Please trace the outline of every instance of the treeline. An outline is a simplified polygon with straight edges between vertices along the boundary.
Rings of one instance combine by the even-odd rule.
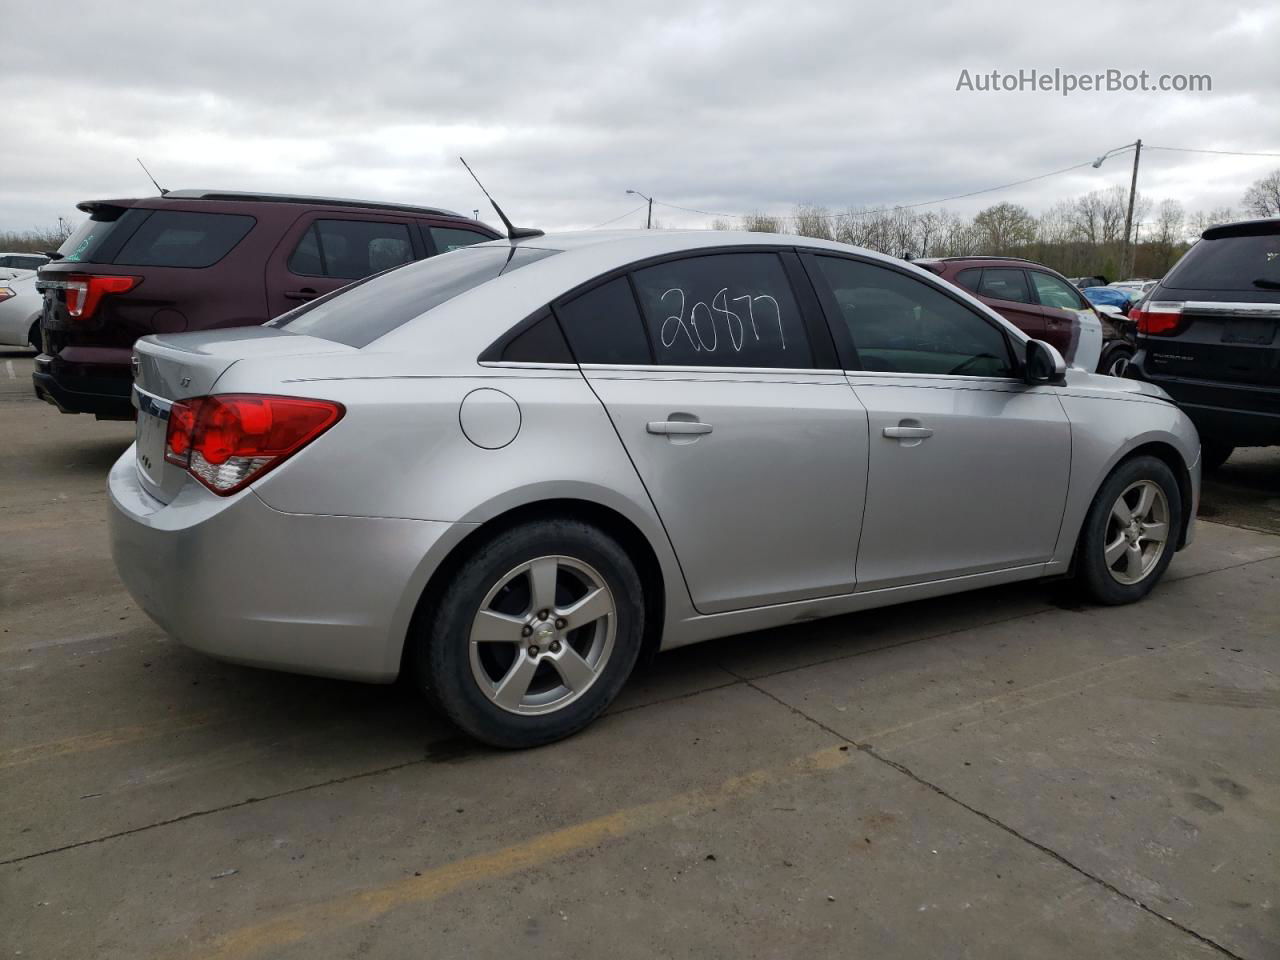
[[[1104,274],[1108,279],[1122,279],[1128,272],[1123,263],[1124,228],[1128,198],[1127,191],[1119,186],[1059,202],[1038,216],[1019,204],[1004,202],[988,207],[969,219],[950,211],[920,211],[906,207],[886,208],[853,207],[837,213],[823,206],[798,205],[789,218],[756,213],[742,218],[738,224],[718,218],[711,228],[786,233],[838,241],[905,258],[981,255],[1019,256],[1043,263],[1068,276]],[[1134,207],[1134,276],[1158,278],[1168,270],[1206,227],[1239,217],[1227,208],[1188,214],[1177,200],[1167,199],[1155,202],[1139,194]]]
[[[0,251],[18,253],[42,253],[54,251],[60,246],[69,234],[69,230],[53,227],[42,229],[33,229],[22,231],[0,231]]]

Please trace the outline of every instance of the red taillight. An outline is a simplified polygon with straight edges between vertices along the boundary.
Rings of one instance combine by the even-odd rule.
[[[130,290],[140,282],[142,278],[134,276],[106,276],[79,274],[70,274],[60,283],[65,292],[65,302],[68,315],[72,318],[87,319],[93,315],[103,295],[124,293]]]
[[[1153,301],[1142,305],[1131,312],[1130,319],[1136,321],[1139,334],[1155,336],[1169,336],[1177,331],[1181,323],[1183,306],[1182,302]]]
[[[298,451],[336,423],[346,411],[341,404],[328,401],[277,396],[230,394],[195,398],[173,404],[170,411],[164,459],[183,468],[218,495],[228,495],[239,490]]]

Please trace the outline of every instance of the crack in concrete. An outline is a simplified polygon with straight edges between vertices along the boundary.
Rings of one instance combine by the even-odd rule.
[[[1142,911],[1168,924],[1232,960],[1248,960],[1220,943],[1169,916],[1164,915],[1138,898],[1072,861],[1054,849],[1030,837],[994,816],[971,805],[945,789],[921,776],[905,765],[876,751],[872,744],[860,742],[850,738],[758,685],[751,680],[739,677],[744,684],[832,736],[919,784],[1004,832],[1039,851],[1112,894],[1131,903]]]

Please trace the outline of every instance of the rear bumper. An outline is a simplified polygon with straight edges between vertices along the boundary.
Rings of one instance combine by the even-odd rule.
[[[374,682],[389,682],[398,675],[405,636],[417,602],[433,569],[473,525],[411,520],[287,514],[269,507],[249,489],[225,500],[190,482],[169,505],[152,498],[140,485],[133,446],[116,462],[109,475],[111,548],[120,577],[143,610],[180,643],[217,658],[246,665]]]
[[[36,397],[56,406],[63,413],[90,413],[101,419],[133,419],[134,412],[130,400],[131,375],[127,364],[117,373],[100,367],[88,368],[66,363],[41,352],[36,358],[32,378]]]
[[[1145,369],[1145,351],[1140,349],[1128,369],[1128,376],[1152,383],[1164,389],[1193,422],[1203,438],[1233,446],[1264,446],[1280,444],[1280,388],[1249,384],[1241,384],[1185,378],[1150,376]]]

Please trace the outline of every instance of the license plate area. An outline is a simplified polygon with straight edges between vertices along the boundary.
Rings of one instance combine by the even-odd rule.
[[[1269,345],[1274,341],[1277,325],[1276,321],[1268,319],[1230,319],[1225,324],[1222,335],[1221,342],[1228,344],[1243,344],[1263,346]]]
[[[139,471],[143,479],[156,486],[160,486],[165,465],[164,454],[168,423],[167,417],[163,418],[140,410],[137,417],[136,437],[137,461]]]

